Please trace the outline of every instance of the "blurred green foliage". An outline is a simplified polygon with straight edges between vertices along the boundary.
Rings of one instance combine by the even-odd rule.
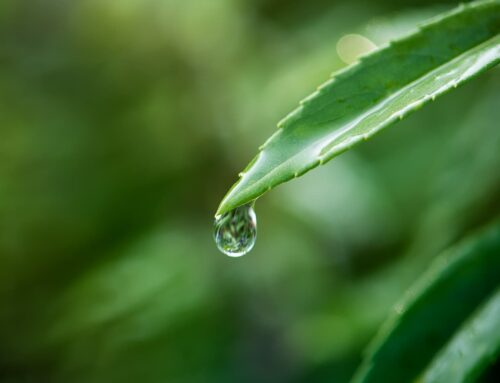
[[[254,251],[240,260],[223,257],[216,249],[211,238],[213,213],[227,187],[282,116],[332,72],[345,66],[336,53],[336,42],[347,33],[359,33],[379,45],[412,29],[416,23],[451,6],[422,2],[368,2],[207,0],[2,0],[0,7],[0,382],[346,382],[360,361],[362,350],[394,302],[441,249],[500,214],[499,70],[495,69],[352,152],[258,201],[259,237]]]
[[[499,285],[498,272],[500,265],[500,223],[496,222],[448,249],[433,260],[428,268],[406,292],[391,312],[367,350],[367,354],[352,383],[401,382],[437,383],[446,382],[474,382],[492,363],[500,352],[500,332],[496,330],[500,323],[500,316],[495,315],[499,308],[495,295]],[[483,311],[480,306],[493,308]]]

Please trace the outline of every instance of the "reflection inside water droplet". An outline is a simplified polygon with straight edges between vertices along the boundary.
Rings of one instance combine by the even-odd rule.
[[[255,213],[251,204],[246,204],[222,215],[216,217],[214,225],[214,238],[219,250],[225,254],[232,257],[239,257],[244,255],[252,249],[256,241],[257,229],[256,225],[257,223]]]

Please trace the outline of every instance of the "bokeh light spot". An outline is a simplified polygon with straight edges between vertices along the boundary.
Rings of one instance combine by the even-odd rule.
[[[341,37],[338,42],[336,48],[339,56],[341,60],[347,64],[351,64],[359,59],[359,57],[372,51],[378,47],[374,43],[367,38],[361,35],[357,34],[348,34]]]

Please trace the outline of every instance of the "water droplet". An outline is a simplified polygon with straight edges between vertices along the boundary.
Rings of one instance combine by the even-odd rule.
[[[252,249],[256,241],[257,229],[256,215],[251,204],[244,205],[222,215],[216,217],[214,225],[214,238],[219,250],[230,257],[239,257],[244,255]]]

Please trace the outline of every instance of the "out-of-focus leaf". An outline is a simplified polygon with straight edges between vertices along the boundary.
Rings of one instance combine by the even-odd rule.
[[[299,176],[374,135],[382,129],[437,97],[496,64],[500,58],[500,2],[488,0],[464,6],[429,23],[410,36],[396,41],[385,48],[363,59],[320,86],[317,91],[302,101],[300,106],[278,124],[280,129],[261,147],[261,151],[241,175],[240,180],[232,188],[220,204],[217,214],[222,214],[238,206],[255,199],[277,185]]]
[[[358,383],[393,382],[408,382],[418,376],[433,357],[444,345],[464,320],[499,284],[498,275],[500,268],[500,222],[496,224],[486,231],[459,245],[437,259],[428,271],[408,293],[401,303],[396,306],[395,312],[382,329],[372,346],[365,361],[354,380]]]
[[[481,309],[470,318],[441,353],[436,357],[428,368],[420,381],[423,383],[429,383],[452,382],[456,383],[467,382],[473,382],[484,370],[496,356],[500,349],[500,288],[496,292]]]

